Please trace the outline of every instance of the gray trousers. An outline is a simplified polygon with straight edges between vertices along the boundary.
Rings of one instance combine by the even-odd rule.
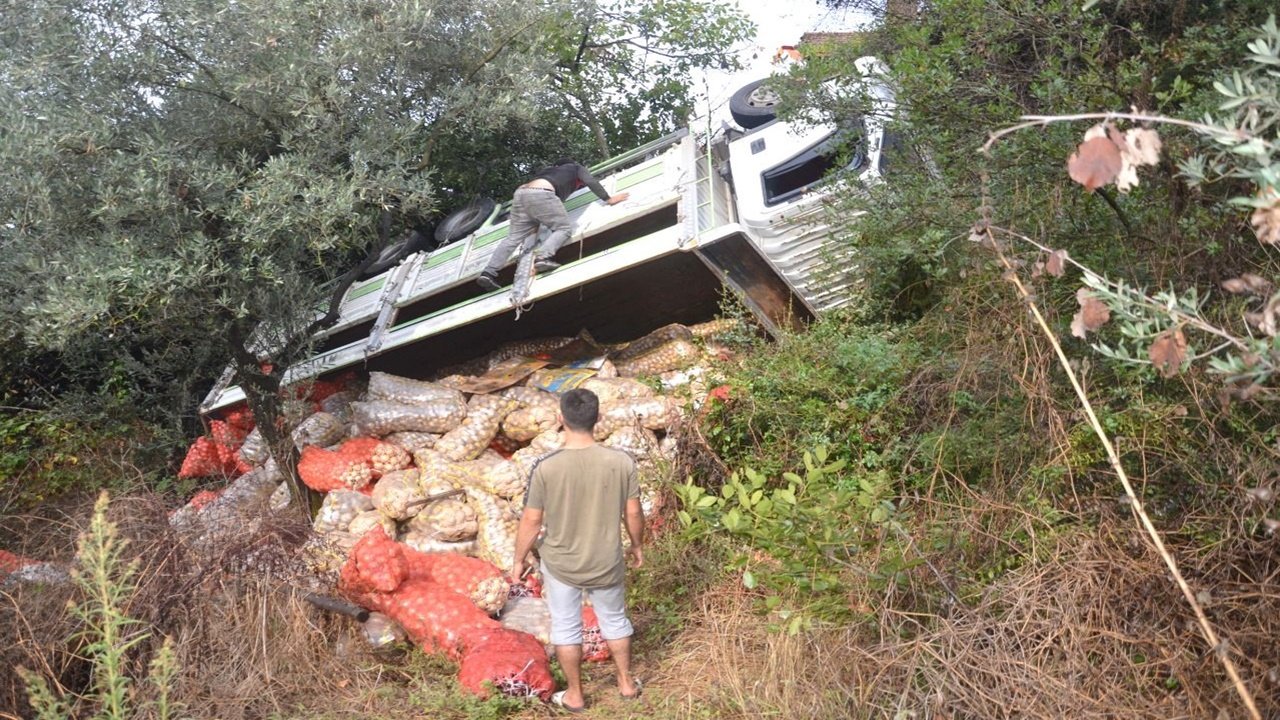
[[[515,191],[510,214],[508,234],[498,243],[482,273],[495,276],[507,263],[514,250],[519,246],[521,254],[534,250],[536,259],[547,259],[552,257],[571,237],[572,225],[564,205],[553,191],[533,188],[522,188]],[[535,246],[540,226],[546,226],[551,232],[545,240]]]

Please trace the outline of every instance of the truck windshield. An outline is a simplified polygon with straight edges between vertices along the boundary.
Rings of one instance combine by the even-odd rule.
[[[766,206],[772,206],[792,200],[822,180],[829,170],[834,169],[842,158],[848,157],[846,169],[858,169],[865,161],[862,130],[859,122],[857,126],[834,131],[816,143],[781,163],[761,173]]]
[[[863,148],[863,130],[860,122],[853,127],[839,129],[810,146],[760,174],[764,185],[764,204],[770,206],[793,200],[822,180],[829,170],[840,167],[840,160],[847,158],[846,169],[858,169],[865,160]]]

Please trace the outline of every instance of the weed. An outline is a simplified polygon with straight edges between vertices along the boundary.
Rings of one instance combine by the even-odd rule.
[[[82,598],[70,607],[81,628],[71,639],[79,644],[79,652],[89,663],[90,692],[83,698],[63,697],[51,690],[45,678],[30,671],[23,672],[31,705],[41,719],[66,717],[72,704],[82,701],[97,709],[95,720],[126,720],[149,710],[158,718],[167,718],[181,707],[170,700],[177,669],[172,645],[167,638],[151,664],[148,679],[156,698],[140,707],[133,705],[132,679],[127,672],[130,651],[151,637],[139,620],[126,616],[125,609],[136,590],[137,562],[123,559],[127,541],[121,538],[116,525],[107,519],[108,495],[104,490],[95,505],[89,528],[81,539],[78,555],[79,567],[71,574]]]

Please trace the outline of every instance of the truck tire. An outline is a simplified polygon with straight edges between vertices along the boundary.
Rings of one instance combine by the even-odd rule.
[[[736,91],[730,98],[729,108],[734,121],[747,130],[757,127],[776,119],[776,106],[781,98],[768,86],[769,79],[765,78],[747,84]]]
[[[478,196],[465,205],[453,211],[440,221],[435,230],[435,239],[440,246],[465,237],[481,226],[491,215],[496,205],[494,199]]]
[[[397,265],[411,254],[427,249],[428,241],[427,236],[417,230],[412,230],[406,237],[385,247],[380,251],[378,256],[361,275],[361,279],[379,274]]]

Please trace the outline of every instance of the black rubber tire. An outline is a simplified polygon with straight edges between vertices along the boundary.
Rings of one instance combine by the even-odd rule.
[[[482,225],[490,216],[497,204],[492,198],[482,197],[476,197],[465,205],[451,212],[440,221],[435,230],[435,239],[440,246],[465,237],[473,232]]]
[[[776,104],[779,97],[768,87],[769,77],[746,84],[737,90],[730,98],[729,107],[731,115],[736,123],[746,129],[751,129],[763,125],[776,119]]]
[[[400,264],[403,260],[413,253],[426,249],[428,238],[417,230],[412,230],[408,236],[383,248],[370,266],[362,273],[361,278],[367,278],[381,273]]]

